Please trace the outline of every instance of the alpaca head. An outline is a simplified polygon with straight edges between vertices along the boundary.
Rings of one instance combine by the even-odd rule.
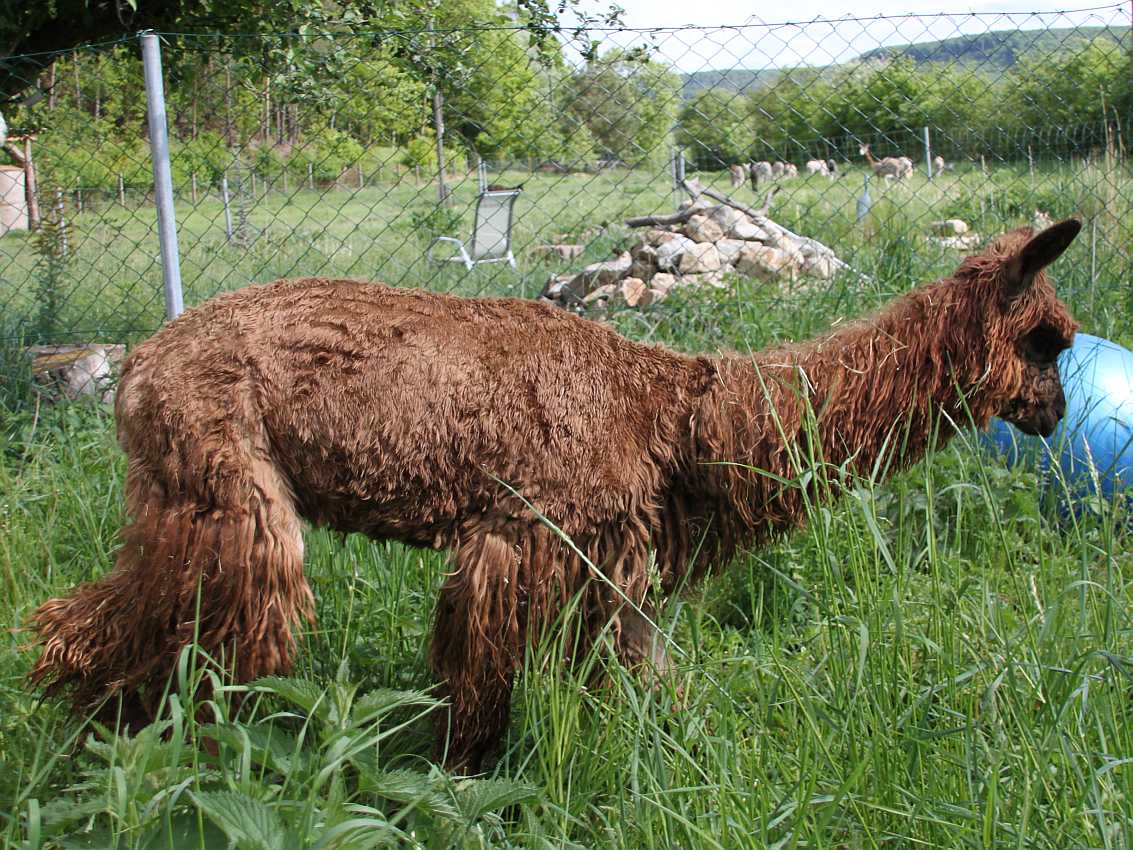
[[[859,154],[862,156],[869,156],[871,152],[869,144],[861,144],[859,148]]]
[[[1064,252],[1081,229],[1081,222],[1070,218],[1037,233],[1028,226],[999,236],[982,255],[966,259],[955,276],[962,282],[966,277],[978,295],[973,304],[982,314],[983,331],[986,340],[985,409],[977,412],[981,420],[986,415],[998,415],[1027,434],[1049,436],[1065,413],[1066,403],[1057,366],[1057,356],[1071,345],[1077,325],[1047,279],[1043,270]]]

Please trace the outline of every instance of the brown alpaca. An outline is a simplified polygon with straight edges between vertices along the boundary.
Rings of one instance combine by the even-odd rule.
[[[127,497],[130,518],[114,572],[42,606],[33,618],[44,649],[30,676],[86,708],[119,694],[137,722],[151,717],[181,648],[194,637],[243,680],[288,670],[296,624],[312,616],[312,597],[302,573],[301,521],[453,552],[453,568],[438,601],[430,662],[452,707],[438,729],[449,766],[475,770],[506,730],[512,686],[528,635],[538,634],[578,592],[585,635],[608,627],[625,664],[666,663],[647,624],[650,550],[666,594],[728,561],[734,551],[803,524],[808,494],[780,482],[800,475],[798,452],[809,435],[818,437],[824,463],[867,474],[886,452],[890,472],[921,459],[940,419],[983,426],[996,413],[1029,432],[1049,434],[1065,409],[1054,357],[1071,342],[1076,326],[1041,271],[1071,243],[1081,225],[1067,220],[1037,235],[1024,228],[1001,237],[983,255],[966,258],[953,276],[910,291],[873,317],[844,326],[806,344],[781,346],[752,356],[689,356],[629,341],[605,327],[536,303],[507,299],[475,300],[340,280],[282,281],[223,295],[187,313],[136,349],[126,362],[116,404],[120,440],[129,458]],[[585,560],[534,514],[532,506],[563,530],[605,577],[597,580]]]

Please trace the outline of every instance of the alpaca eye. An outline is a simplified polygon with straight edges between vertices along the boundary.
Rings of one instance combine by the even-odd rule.
[[[1060,352],[1068,347],[1067,343],[1055,329],[1049,326],[1041,325],[1021,339],[1021,352],[1026,359],[1044,366],[1049,366],[1055,362]]]

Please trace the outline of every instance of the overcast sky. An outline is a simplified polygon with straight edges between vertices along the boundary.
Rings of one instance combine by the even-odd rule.
[[[832,3],[827,0],[795,0],[757,5],[729,0],[620,0],[627,28],[698,26],[721,29],[677,33],[663,32],[652,36],[658,57],[686,72],[707,69],[784,67],[798,65],[822,65],[845,61],[873,47],[947,38],[963,33],[977,33],[1007,29],[1035,29],[1078,26],[1127,26],[1130,20],[1130,3],[1106,4],[1099,2],[1056,3],[1045,0],[1003,0],[962,5],[946,5],[940,0],[862,0],[858,4]],[[626,45],[643,43],[640,35],[614,32],[605,40]],[[609,7],[609,0],[584,0],[584,8],[595,13]],[[876,16],[908,16],[922,17],[864,20]]]

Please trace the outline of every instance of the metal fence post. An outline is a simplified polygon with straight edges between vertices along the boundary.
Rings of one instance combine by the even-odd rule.
[[[169,153],[166,112],[158,35],[150,31],[140,33],[145,79],[148,123],[153,171],[158,230],[162,261],[164,293],[167,319],[173,320],[184,310]]]
[[[222,176],[221,185],[222,200],[224,209],[225,221],[226,241],[231,243],[233,236],[233,228],[231,211],[230,206],[230,197],[226,171]]]
[[[923,131],[926,168],[927,175],[930,180],[933,178],[933,171],[931,147],[929,126],[924,126]]]

